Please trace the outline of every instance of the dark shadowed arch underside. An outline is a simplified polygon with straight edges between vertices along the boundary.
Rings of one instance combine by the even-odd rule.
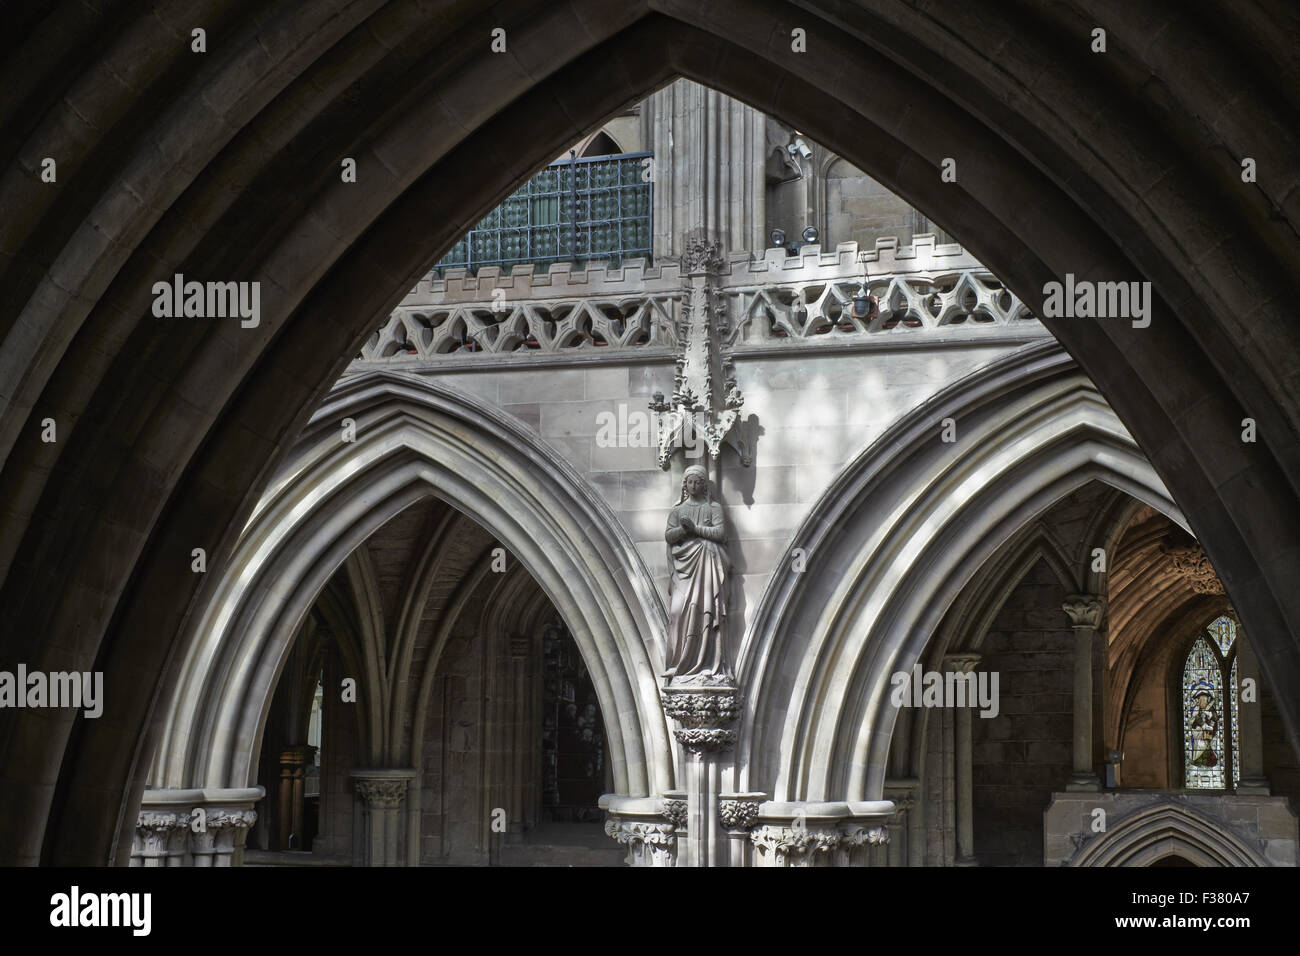
[[[198,586],[188,561],[194,546],[221,562],[277,463],[351,355],[433,260],[532,169],[674,76],[692,77],[797,126],[893,189],[955,235],[1033,307],[1051,278],[1151,279],[1157,292],[1151,326],[1046,319],[1141,444],[1216,565],[1251,634],[1294,741],[1300,728],[1300,685],[1299,345],[1290,313],[1300,280],[1297,9],[1279,0],[1198,3],[950,4],[665,0],[414,4],[227,0],[180,4],[67,3],[16,10],[0,75],[4,221],[0,222],[0,601],[5,610],[0,660],[51,670],[103,668],[108,706],[97,722],[59,712],[9,711],[0,716],[0,863],[118,863],[153,745],[152,713]],[[176,274],[263,282],[261,326],[152,318],[150,286]],[[357,158],[359,183],[339,183],[341,158]],[[189,52],[191,27],[207,29],[208,53]],[[1108,53],[1088,52],[1093,27],[1107,29]],[[507,29],[508,53],[489,52],[491,29]],[[57,184],[38,178],[45,156],[58,158]],[[1241,443],[1242,418],[1257,420],[1259,442]],[[1242,183],[1240,161],[1255,158],[1259,181]],[[957,183],[940,181],[943,158],[957,159]],[[57,420],[58,442],[40,441],[42,419]],[[791,52],[793,29],[806,30],[807,53]]]

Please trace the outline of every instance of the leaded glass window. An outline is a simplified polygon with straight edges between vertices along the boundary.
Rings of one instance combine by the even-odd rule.
[[[1240,785],[1240,762],[1238,758],[1239,752],[1237,703],[1241,700],[1238,694],[1237,663],[1234,655],[1231,669],[1230,680],[1231,697],[1232,705],[1229,712],[1230,726],[1233,781],[1234,788]]]
[[[1220,617],[1207,626],[1206,630],[1215,641],[1223,657],[1227,657],[1235,640],[1236,632],[1236,626],[1229,617]]]
[[[438,276],[451,267],[462,267],[475,274],[483,265],[498,265],[507,271],[521,263],[533,263],[540,274],[556,261],[603,261],[617,268],[628,258],[650,258],[652,227],[652,184],[648,175],[650,152],[564,159],[543,169],[488,214],[445,254],[435,267]]]
[[[1184,785],[1191,789],[1230,789],[1227,782],[1230,778],[1234,789],[1239,783],[1239,748],[1237,715],[1236,623],[1225,615],[1211,623],[1193,643],[1185,659],[1182,674],[1182,692],[1184,759]]]

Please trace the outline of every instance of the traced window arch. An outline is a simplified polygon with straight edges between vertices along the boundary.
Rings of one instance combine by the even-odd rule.
[[[620,154],[624,151],[614,138],[607,131],[601,130],[595,134],[584,144],[580,147],[579,156],[583,158],[601,156],[610,156]]]
[[[1237,708],[1236,623],[1230,617],[1222,616],[1209,624],[1192,643],[1183,662],[1181,674],[1181,696],[1183,719],[1183,744],[1184,786],[1189,789],[1227,790],[1236,788],[1240,780]]]

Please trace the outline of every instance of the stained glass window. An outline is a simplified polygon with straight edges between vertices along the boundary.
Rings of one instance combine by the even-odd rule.
[[[1208,626],[1207,630],[1218,646],[1223,657],[1227,657],[1234,642],[1236,634],[1236,627],[1234,622],[1226,616],[1217,619]]]
[[[1238,717],[1237,712],[1240,699],[1238,694],[1237,661],[1234,655],[1230,677],[1231,700],[1230,717],[1233,781],[1234,788],[1240,785],[1240,769],[1238,731]]]
[[[1230,617],[1220,617],[1205,628],[1205,633],[1194,641],[1184,662],[1182,677],[1182,690],[1185,787],[1193,789],[1227,789],[1229,768],[1233,787],[1239,784],[1239,745],[1236,712],[1238,686],[1235,648],[1236,624]]]
[[[1218,659],[1204,638],[1197,638],[1184,665],[1183,685],[1186,786],[1190,788],[1223,789],[1225,761],[1223,754],[1223,709],[1222,677]]]

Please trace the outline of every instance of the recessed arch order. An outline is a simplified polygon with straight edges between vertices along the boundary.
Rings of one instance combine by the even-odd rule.
[[[183,658],[199,586],[187,563],[197,545],[220,567],[277,466],[360,344],[443,250],[533,170],[675,75],[695,79],[794,125],[901,195],[959,239],[1037,312],[1044,283],[1064,277],[1153,282],[1152,324],[1045,319],[1135,436],[1175,496],[1255,638],[1263,674],[1275,688],[1300,687],[1300,352],[1289,307],[1300,292],[1300,191],[1293,187],[1300,66],[1289,53],[1296,15],[1280,0],[1240,9],[1224,0],[1188,10],[1151,0],[1038,5],[656,0],[529,2],[500,6],[204,0],[184,8],[163,1],[133,16],[116,7],[32,5],[17,15],[0,86],[0,152],[4,152],[0,332],[0,559],[3,657],[41,670],[104,670],[105,719],[23,710],[0,713],[0,859],[7,863],[122,863],[151,756],[169,659]],[[153,318],[151,285],[176,274],[262,282],[260,325]],[[1300,694],[1278,694],[1291,737],[1300,733]],[[208,53],[190,52],[190,23],[208,23]],[[58,157],[58,183],[40,182],[41,158]],[[357,158],[358,183],[340,183],[341,158]],[[1094,26],[1108,30],[1107,54],[1087,50]],[[939,179],[944,157],[957,158],[957,182]],[[495,27],[508,34],[507,53],[490,52]],[[40,440],[44,419],[58,422],[58,442]],[[1241,157],[1255,159],[1257,181],[1242,181]],[[1258,441],[1242,443],[1241,421],[1256,421]],[[792,30],[805,30],[805,53],[793,51]]]
[[[1113,824],[1111,828],[1083,845],[1069,861],[1067,865],[1078,867],[1149,867],[1170,856],[1180,857],[1198,867],[1251,867],[1270,866],[1269,861],[1260,851],[1235,834],[1229,826],[1192,806],[1165,801],[1134,812]]]
[[[231,558],[211,586],[165,710],[151,781],[160,787],[241,787],[254,785],[262,728],[283,663],[304,616],[329,579],[370,534],[414,502],[433,494],[490,529],[536,580],[569,625],[597,688],[608,731],[615,782],[620,793],[644,797],[672,787],[672,756],[655,680],[666,632],[666,613],[627,534],[584,481],[522,426],[454,388],[412,375],[380,370],[347,379],[330,396],[252,516]],[[349,417],[355,424],[355,441],[342,441],[339,423]]]
[[[1102,480],[1186,524],[1161,481],[1111,409],[1059,345],[1049,342],[1025,347],[945,389],[884,434],[850,466],[812,510],[790,545],[807,554],[803,571],[778,571],[759,608],[741,652],[740,675],[750,688],[740,746],[740,786],[775,787],[775,799],[843,800],[881,799],[889,745],[898,711],[889,702],[890,678],[919,662],[951,603],[994,553],[1038,514],[1089,481]],[[956,424],[956,441],[943,441],[947,421]]]

